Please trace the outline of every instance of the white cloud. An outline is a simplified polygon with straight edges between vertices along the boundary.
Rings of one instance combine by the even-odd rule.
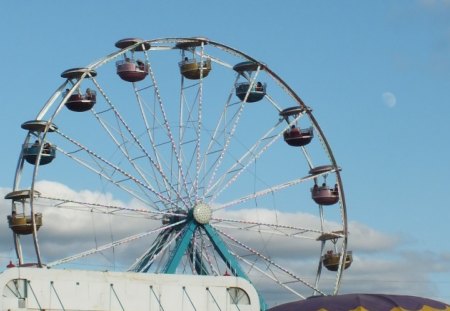
[[[354,249],[361,253],[361,252],[370,254],[371,253],[389,251],[393,249],[399,245],[401,241],[399,237],[395,236],[390,236],[382,232],[376,230],[364,224],[359,223],[352,221],[349,224],[349,249]]]
[[[444,273],[441,260],[441,256],[432,256],[419,251],[409,252],[396,252],[392,250],[391,252],[381,252],[377,254],[359,256],[357,253],[351,268],[345,274],[341,289],[341,293],[375,293],[413,295],[416,296],[428,297],[432,299],[444,300],[438,296],[446,293],[439,293],[437,285],[433,279],[433,273]],[[445,273],[449,274],[449,268],[445,266]]]
[[[245,244],[250,245],[257,250],[264,250],[269,253],[271,257],[280,258],[288,258],[294,256],[301,258],[308,258],[312,256],[317,256],[317,248],[319,243],[315,240],[317,233],[310,234],[310,240],[297,237],[290,237],[285,236],[297,232],[295,229],[289,230],[290,229],[276,231],[264,226],[252,226],[250,222],[257,222],[263,224],[280,224],[297,228],[319,228],[319,218],[315,215],[303,213],[281,213],[265,209],[260,208],[256,209],[248,209],[236,211],[222,211],[213,216],[221,218],[238,220],[244,222],[237,224],[225,222],[218,226],[219,229],[224,231]],[[249,225],[244,224],[249,221]],[[335,227],[336,225],[329,225]],[[235,228],[242,228],[237,230]]]
[[[396,96],[393,93],[389,92],[385,92],[382,94],[382,98],[383,102],[387,107],[392,108],[396,106],[397,102]]]
[[[349,225],[349,247],[354,253],[354,262],[344,275],[341,293],[356,292],[377,292],[407,294],[432,297],[433,292],[436,288],[430,276],[434,273],[448,273],[450,268],[446,264],[450,254],[422,254],[420,250],[404,253],[400,251],[403,240],[396,236],[392,236],[367,225],[352,221]],[[112,216],[107,214],[84,212],[71,209],[40,206],[44,215],[44,224],[39,233],[42,254],[48,261],[64,257],[105,243],[159,226],[161,222],[141,217]],[[287,237],[282,234],[264,233],[261,227],[253,227],[251,231],[224,226],[220,228],[241,242],[254,248],[313,284],[319,258],[318,242],[313,239],[307,240]],[[246,221],[258,221],[264,223],[282,223],[288,226],[308,228],[318,223],[317,216],[305,213],[275,213],[270,210],[261,208],[238,211],[222,211],[213,216]],[[124,206],[128,205],[137,206],[132,202],[122,202],[107,194],[88,191],[76,192],[60,184],[47,182],[38,184],[42,193],[47,189],[47,195],[57,195],[82,201]],[[152,239],[146,239],[102,254],[81,263],[99,265],[114,265],[114,259],[119,267],[124,261],[129,263],[149,247]],[[12,236],[6,222],[6,216],[10,209],[10,202],[3,199],[0,203],[0,218],[5,220],[0,227],[0,264],[5,266],[14,255]],[[253,278],[255,284],[260,285],[271,302],[283,302],[296,297],[284,296],[279,290],[279,286],[271,282],[259,272],[243,265]],[[323,268],[322,279],[324,285],[334,283],[333,275]],[[25,249],[32,250],[32,241],[28,236],[23,239]],[[247,253],[235,244],[231,249],[236,252]],[[0,188],[0,194],[3,198],[10,190]],[[332,228],[337,225],[329,221],[325,226]],[[269,273],[278,273],[275,268],[270,266]],[[27,256],[31,257],[33,251],[26,251]],[[301,288],[300,283],[291,285]],[[82,269],[86,266],[77,266]],[[312,294],[306,290],[307,295]]]
[[[157,228],[161,225],[161,221],[150,219],[145,214],[132,217],[131,213],[123,212],[112,215],[104,208],[99,207],[95,208],[80,208],[80,204],[68,203],[55,206],[52,201],[41,199],[35,201],[35,206],[43,215],[43,224],[38,233],[40,250],[45,262],[49,262],[82,252],[135,234],[144,232]],[[127,204],[113,198],[111,194],[106,194],[84,190],[76,192],[61,184],[54,182],[45,181],[37,183],[36,188],[43,197],[56,197],[74,201],[125,207]],[[0,218],[5,220],[0,227],[0,252],[4,254],[5,250],[2,246],[13,248],[12,234],[6,221],[6,215],[11,211],[11,201],[2,199],[0,206]],[[21,237],[25,258],[30,261],[35,261],[34,250],[31,235]],[[116,260],[121,261],[126,256],[120,257],[121,253],[136,257],[145,249],[130,244],[126,252],[121,252],[119,246],[114,254]],[[146,237],[146,250],[156,234]],[[1,189],[2,198],[11,189]],[[107,252],[95,258],[103,257]],[[130,206],[137,207],[130,202]]]

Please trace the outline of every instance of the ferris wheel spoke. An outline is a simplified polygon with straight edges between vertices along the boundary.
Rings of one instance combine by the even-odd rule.
[[[221,136],[224,137],[226,133],[227,123],[226,118],[228,114],[228,110],[235,105],[231,103],[234,91],[234,85],[237,83],[239,76],[237,75],[227,99],[225,102],[224,108],[222,111],[212,134],[204,155],[203,158],[204,159],[202,165],[203,167],[207,167],[207,160],[210,154],[214,154],[219,153],[217,160],[213,161],[213,165],[211,165],[210,169],[206,172],[203,178],[202,182],[205,182],[206,176],[208,176],[212,170],[214,172],[218,162],[221,157],[223,157],[224,150],[224,146],[220,143],[219,144],[219,139]],[[240,113],[235,113],[231,119],[232,120],[227,122],[230,123],[238,117]],[[221,149],[213,150],[213,147],[217,145]],[[223,130],[219,129],[223,126]]]
[[[252,232],[256,232],[264,234],[277,235],[293,238],[299,238],[304,239],[317,240],[319,236],[324,234],[324,232],[316,229],[310,228],[304,228],[300,227],[277,224],[266,223],[241,220],[224,218],[212,218],[214,227]],[[338,236],[336,233],[336,239]]]
[[[196,55],[201,57],[202,53],[204,57],[209,59],[213,62],[222,66],[226,68],[230,69],[234,68],[232,67],[234,66],[225,61],[220,59],[220,58],[214,56],[207,53],[204,50],[201,52],[196,51],[194,52]]]
[[[192,172],[196,157],[197,152],[196,149],[198,145],[198,133],[196,129],[194,137],[188,136],[188,129],[190,129],[198,123],[198,111],[195,115],[195,109],[199,96],[199,88],[197,87],[199,83],[187,86],[183,85],[186,83],[183,76],[181,80],[180,108],[179,113],[179,139],[178,143],[179,147],[179,152],[183,164],[184,162],[184,171],[186,175],[187,185],[191,185],[188,189],[190,196],[195,196],[195,181],[196,171]],[[198,88],[193,100],[189,102],[185,93],[188,88],[194,88]],[[189,153],[187,152],[188,146],[193,144],[195,144],[194,151]],[[179,175],[178,182],[181,186],[181,175]],[[198,124],[196,128],[198,129]]]
[[[40,194],[39,199],[47,200],[48,204],[40,201],[35,204],[60,209],[69,209],[82,212],[96,213],[114,215],[134,217],[143,217],[147,219],[158,220],[160,221],[162,217],[180,217],[185,218],[186,214],[175,213],[168,211],[156,211],[145,208],[135,208],[113,205],[82,201],[48,195]],[[50,202],[54,202],[51,205]]]
[[[190,254],[196,253],[197,265],[201,265],[202,267],[201,271],[205,272],[210,275],[220,275],[220,266],[219,262],[223,262],[217,258],[218,255],[211,241],[207,236],[204,230],[197,230],[196,237],[193,241],[193,250]]]
[[[120,123],[125,128],[127,133],[131,136],[131,141],[136,144],[138,148],[143,154],[143,156],[151,162],[152,168],[155,168],[158,172],[163,180],[166,186],[168,185],[171,187],[166,191],[174,191],[178,198],[186,207],[187,205],[184,199],[168,181],[168,178],[164,172],[162,167],[153,159],[136,134],[134,134],[131,128],[125,121],[125,120],[110,100],[106,93],[102,89],[95,79],[92,80],[96,86],[102,94],[108,104],[114,115]],[[122,139],[122,142],[117,144],[121,151],[127,154],[128,152],[122,148],[130,141],[123,136],[122,128],[119,128],[118,132]],[[138,166],[134,163],[136,162],[128,157],[127,157],[132,165],[135,169]],[[155,179],[158,180],[156,173],[155,175]]]
[[[219,131],[218,132],[218,127],[223,119],[223,130],[220,132],[226,141],[221,149],[219,154],[213,164],[211,171],[211,175],[207,184],[205,196],[207,195],[211,187],[218,170],[221,165],[224,158],[228,151],[229,146],[232,139],[239,123],[240,117],[245,106],[244,102],[240,104],[238,110],[233,114],[231,119],[232,123],[230,122],[227,124],[225,117],[231,104],[230,103],[232,94],[230,93],[229,97],[226,103],[222,114],[211,141],[217,142],[218,140],[216,135]],[[228,124],[231,124],[230,130],[228,133],[227,128]],[[236,80],[237,82],[238,77],[237,75]]]
[[[181,235],[182,231],[178,229],[178,232],[172,228],[161,232],[152,244],[150,248],[140,257],[136,259],[135,263],[127,269],[127,271],[140,272],[148,272],[148,271],[156,259],[166,252],[167,248],[174,244],[174,243],[178,238]]]
[[[137,165],[136,160],[140,158],[134,159],[131,157],[126,145],[128,141],[121,135],[120,135],[123,141],[124,142],[120,142],[114,135],[112,131],[99,115],[98,113],[94,112],[95,117],[114,142],[120,151],[128,162],[147,185],[153,184],[147,177],[141,168]],[[169,191],[169,189],[165,187],[165,191],[161,190],[161,182],[159,177],[156,173],[153,166],[151,166],[153,173],[153,179],[157,188],[160,193]]]
[[[155,176],[157,176],[155,169],[158,168],[163,169],[163,166],[154,140],[152,134],[152,128],[151,128],[147,118],[147,114],[144,106],[143,99],[140,93],[147,88],[138,89],[135,83],[133,83],[133,89],[136,97],[136,101],[139,108],[139,111],[143,121],[145,129],[145,133],[152,148],[153,153],[155,158],[154,161],[156,164],[156,166],[152,165],[151,168]],[[163,177],[162,180],[164,184],[165,191],[170,191],[171,187],[167,179]],[[181,197],[181,194],[177,194],[178,197]],[[167,174],[161,174],[162,177]],[[152,85],[148,87],[153,87]],[[158,189],[161,191],[161,188]],[[158,185],[159,187],[159,182]]]
[[[107,170],[103,168],[99,165],[98,161],[95,162],[99,169],[94,168],[83,160],[77,157],[72,153],[67,152],[59,147],[57,147],[57,150],[83,167],[89,170],[103,179],[109,182],[138,200],[155,210],[160,210],[161,208],[157,206],[162,202],[158,197],[158,201],[155,201],[149,197],[149,195],[146,191],[142,191],[143,187],[138,184],[136,186],[141,190],[139,194],[131,188],[127,187],[121,183],[114,180],[112,176],[105,173]]]
[[[54,132],[56,132],[64,138],[79,148],[83,150],[89,155],[104,163],[107,167],[111,168],[114,172],[118,172],[127,179],[129,179],[148,190],[165,203],[172,204],[172,202],[167,198],[163,196],[150,185],[147,185],[119,167],[119,166],[113,164],[87,148],[78,142],[64,134],[58,130]]]
[[[285,275],[308,287],[313,290],[315,290],[322,295],[326,295],[325,294],[305,280],[297,275],[286,268],[277,263],[268,257],[250,247],[222,231],[216,228],[217,231],[230,240],[259,258],[265,261],[268,265],[276,268]]]
[[[186,174],[189,178],[190,188],[187,189],[191,197],[194,197],[194,202],[198,202],[200,184],[199,179],[201,168],[201,147],[203,124],[203,69],[200,72],[198,81],[192,84],[185,85],[187,80],[182,74],[181,79],[180,106],[179,113],[179,153],[185,164],[184,167]],[[204,57],[203,52],[203,45],[200,54],[200,68],[203,68]],[[182,51],[182,57],[185,58],[185,51]],[[193,94],[189,96],[188,91]],[[189,135],[190,131],[193,134]]]
[[[203,123],[203,77],[203,68],[200,72],[200,76],[199,87],[198,91],[199,93],[197,109],[197,118],[196,141],[196,148],[195,146],[196,154],[196,160],[195,175],[193,187],[195,202],[197,202],[199,197],[199,182],[201,166],[201,135]],[[200,65],[202,69],[205,61],[204,54],[204,45],[202,43],[200,53]]]
[[[282,109],[277,103],[270,95],[266,93],[265,96],[267,100],[271,103],[278,112],[282,111]]]
[[[272,281],[276,283],[282,287],[286,289],[295,295],[303,299],[307,298],[306,297],[286,284],[286,283],[282,282],[275,277],[274,275],[267,272],[262,269],[256,265],[252,262],[239,255],[234,252],[231,252],[233,256],[234,256],[240,260],[247,265],[250,269],[254,269],[256,270]]]
[[[272,144],[282,135],[282,133],[271,136],[272,133],[281,122],[279,122],[271,129],[251,147],[238,159],[235,162],[231,167],[227,169],[225,173],[216,180],[216,182],[209,186],[207,189],[205,196],[212,194],[210,201],[212,202],[227,188],[235,181],[236,181],[241,174],[243,172]],[[259,146],[268,139],[268,143],[258,150]]]
[[[249,87],[244,99],[240,104],[238,110],[233,117],[232,120],[234,120],[228,135],[226,135],[227,131],[225,125],[224,128],[223,135],[226,136],[225,143],[217,159],[214,163],[212,171],[211,176],[208,181],[206,189],[210,189],[212,183],[225,155],[227,152],[233,137],[238,125],[240,118],[242,112],[253,85],[255,83],[260,71],[261,66],[258,66],[256,73],[253,78],[250,79],[247,77],[250,81]],[[231,100],[232,92],[231,92],[225,105],[224,111],[226,112],[228,107]],[[240,75],[238,73],[235,80],[234,85],[237,83]],[[212,140],[216,141],[215,134]],[[214,134],[218,133],[217,132],[217,126]],[[220,121],[224,115],[223,112]],[[220,123],[219,120],[218,127]]]
[[[95,117],[106,132],[113,141],[117,147],[127,160],[146,183],[149,185],[151,184],[143,172],[137,164],[135,159],[131,158],[128,149],[126,148],[127,144],[132,143],[124,137],[123,132],[119,129],[111,129],[109,125],[101,117],[102,112],[95,112],[93,109],[93,113]],[[157,187],[159,187],[160,183],[158,175],[154,174],[154,179],[156,182]],[[122,142],[120,142],[118,138],[115,137],[114,132],[118,133]],[[152,169],[155,167],[151,165]]]
[[[207,263],[212,273],[212,275],[220,275],[220,273],[218,269],[216,254],[214,251],[213,246],[209,241],[209,240],[206,236],[206,234],[202,231],[201,230],[200,239],[200,243],[203,245],[198,248],[202,250],[201,254]],[[213,261],[211,257],[215,258],[213,263]],[[215,261],[216,265],[214,265]]]
[[[142,117],[146,126],[146,131],[150,141],[152,149],[158,163],[161,163],[161,159],[164,159],[164,156],[161,156],[154,135],[152,134],[155,130],[155,128],[168,128],[168,137],[170,141],[172,157],[176,154],[176,148],[173,142],[172,143],[173,138],[165,116],[165,111],[162,110],[162,114],[165,119],[161,123],[156,113],[156,107],[163,107],[161,98],[159,94],[159,89],[153,72],[148,53],[145,53],[146,60],[149,64],[149,68],[152,79],[152,84],[148,87],[135,91],[139,104]],[[180,161],[176,160],[177,166],[174,167],[173,163],[173,159],[169,159],[169,161],[165,161],[165,167],[169,169],[171,185],[174,185],[174,178],[176,181],[176,188],[177,196],[181,198],[182,182],[185,178],[182,178],[182,168],[177,167]],[[152,111],[148,108],[150,114],[153,119],[153,125],[151,128],[146,116],[140,95],[143,90],[148,88],[153,89],[157,99]],[[170,187],[165,179],[166,188]]]
[[[199,247],[198,241],[200,233],[199,230],[197,230],[187,249],[186,256],[191,267],[191,271],[196,274],[199,275],[206,275],[210,274],[207,266],[205,265],[203,253],[201,249]]]
[[[318,174],[310,175],[300,178],[276,185],[270,187],[253,193],[242,197],[232,201],[222,204],[214,208],[214,212],[215,211],[232,207],[246,202],[251,200],[278,192],[297,185],[304,182],[308,181],[312,179],[315,179],[323,175],[325,175],[335,171],[335,169],[329,171],[323,172]]]
[[[283,134],[284,130],[278,133],[273,133],[280,124],[282,122],[280,121],[262,136],[253,146],[249,148],[247,152],[228,169],[212,186],[207,189],[206,195],[214,191],[215,192],[212,197],[210,201],[212,202],[226,189],[237,180],[240,175],[257,159],[269,149]],[[221,188],[219,187],[224,184]]]
[[[139,257],[136,260],[127,270],[128,271],[138,272],[142,271],[145,272],[145,268],[146,268],[149,261],[153,259],[155,253],[159,252],[167,240],[171,232],[171,230],[165,230],[167,231],[160,232],[153,242],[149,249],[148,249]]]
[[[156,146],[152,133],[152,129],[147,118],[147,116],[141,94],[139,94],[143,91],[142,89],[138,90],[135,84],[133,84],[134,91],[136,96],[137,104],[138,104],[140,113],[145,127],[145,131],[151,146],[152,147],[152,151],[155,157],[155,161],[158,167],[162,168],[164,167],[162,164],[158,149]],[[171,188],[167,180],[163,177],[163,181],[166,191],[169,191]],[[154,174],[156,174],[154,165],[151,168]],[[178,191],[177,197],[181,196]],[[156,117],[153,115],[154,119]],[[152,87],[154,86],[149,86]]]
[[[170,124],[165,110],[163,102],[156,79],[155,75],[152,68],[150,61],[149,63],[149,73],[152,80],[152,83],[154,86],[155,93],[161,114],[163,118],[163,124],[166,129],[168,138],[170,139],[171,148],[176,160],[178,169],[178,175],[181,176],[182,183],[184,187],[186,197],[189,196],[187,183],[186,176],[184,172],[181,158],[179,154]],[[188,205],[183,197],[180,198],[187,207]],[[146,52],[146,56],[148,60],[148,55]]]
[[[307,161],[309,168],[310,169],[314,168],[314,163],[313,165],[312,159],[308,151],[305,146],[302,146],[301,149],[305,157],[305,158]]]
[[[175,226],[181,224],[185,222],[185,220],[181,220],[181,221],[162,227],[142,233],[141,233],[109,243],[103,245],[99,247],[94,248],[81,253],[70,256],[53,262],[47,264],[48,267],[52,267],[77,260],[109,249],[114,247],[140,239],[145,237],[151,234],[157,233],[161,231],[166,230]]]

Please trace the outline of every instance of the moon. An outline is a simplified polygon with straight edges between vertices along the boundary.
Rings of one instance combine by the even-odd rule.
[[[395,107],[397,102],[396,98],[394,94],[390,92],[384,92],[382,95],[382,99],[384,103],[387,107],[391,108]]]

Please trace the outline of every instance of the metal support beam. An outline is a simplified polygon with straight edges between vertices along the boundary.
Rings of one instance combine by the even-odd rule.
[[[229,251],[222,239],[213,227],[206,223],[203,227],[214,247],[216,251],[221,257],[222,259],[235,276],[241,277],[247,280],[251,283],[251,281],[247,275],[242,269],[239,263],[233,255]],[[261,310],[267,310],[267,305],[261,295],[259,295],[260,305]]]
[[[231,255],[222,239],[213,227],[206,223],[203,227],[205,231],[213,245],[216,251],[221,257],[233,274],[239,277],[241,277],[249,281],[251,281],[246,274],[242,269],[240,265],[233,255]]]
[[[151,247],[139,260],[139,261],[130,268],[129,271],[140,272],[148,272],[152,264],[147,264],[153,260],[156,255],[160,253],[164,246],[167,242],[173,231],[173,228],[168,228],[170,229],[160,232],[159,234],[153,243]]]
[[[175,274],[178,266],[183,256],[186,252],[188,248],[198,225],[194,220],[190,220],[186,227],[185,231],[179,239],[176,246],[174,251],[173,251],[169,260],[163,272],[169,274]]]

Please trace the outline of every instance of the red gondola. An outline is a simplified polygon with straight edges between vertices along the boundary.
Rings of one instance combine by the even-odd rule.
[[[69,110],[77,112],[82,112],[90,110],[94,105],[96,102],[96,92],[88,88],[85,94],[77,93],[71,95],[67,100],[65,105]],[[63,94],[65,96],[69,90],[65,90],[67,91]]]
[[[332,188],[328,187],[325,183],[321,186],[319,187],[316,183],[314,186],[311,190],[312,198],[317,204],[322,205],[332,205],[338,202],[339,200],[339,192],[336,184],[334,188]]]
[[[120,78],[128,82],[137,82],[143,80],[148,75],[149,69],[149,63],[138,60],[128,59],[117,61],[116,64],[117,73]]]
[[[313,129],[312,127],[304,129],[301,129],[294,126],[292,126],[292,127],[284,132],[283,136],[285,141],[288,145],[297,147],[304,146],[310,143],[313,138]]]

